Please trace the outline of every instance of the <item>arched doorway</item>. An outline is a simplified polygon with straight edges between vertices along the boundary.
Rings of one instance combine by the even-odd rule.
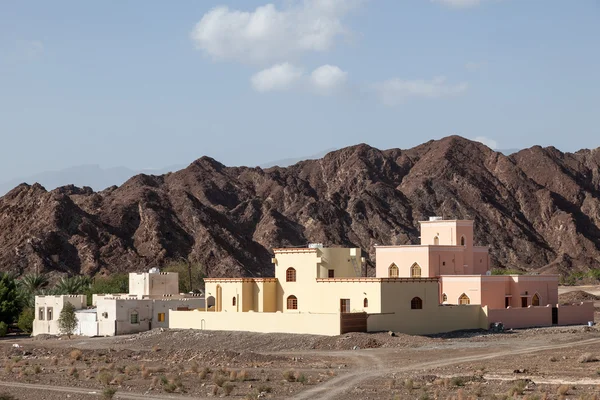
[[[534,293],[536,294],[532,297],[532,301],[531,305],[534,306],[540,306],[540,295],[539,297],[538,293]]]
[[[206,303],[207,309],[210,309],[211,307],[215,307],[215,298],[214,296],[210,296],[206,299]]]

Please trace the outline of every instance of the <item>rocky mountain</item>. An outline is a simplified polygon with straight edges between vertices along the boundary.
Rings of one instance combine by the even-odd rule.
[[[455,135],[406,150],[379,150],[363,144],[331,152],[321,159],[304,161],[287,168],[227,167],[210,158],[202,157],[180,171],[160,176],[137,175],[120,186],[96,192],[86,187],[65,186],[48,192],[40,184],[18,186],[0,199],[0,269],[21,272],[32,270],[90,274],[143,270],[181,258],[204,265],[209,276],[259,276],[272,273],[270,249],[274,247],[301,246],[314,242],[363,248],[372,267],[374,259],[374,245],[418,243],[418,221],[433,215],[476,220],[476,241],[491,245],[492,262],[496,266],[553,272],[600,267],[600,149],[563,153],[554,148],[532,147],[508,156],[493,151],[484,145]]]

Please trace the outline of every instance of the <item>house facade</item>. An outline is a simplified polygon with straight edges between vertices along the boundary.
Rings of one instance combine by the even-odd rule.
[[[270,278],[205,278],[207,300],[204,309],[190,312],[171,310],[169,327],[220,330],[242,330],[260,332],[281,332],[335,335],[353,330],[366,331],[392,330],[412,334],[430,334],[465,329],[488,329],[491,322],[503,322],[506,327],[523,327],[523,322],[534,316],[531,326],[547,326],[561,323],[586,323],[593,320],[593,304],[589,303],[558,307],[558,275],[491,276],[488,248],[474,244],[473,221],[448,220],[435,217],[421,223],[421,244],[411,246],[376,246],[376,277],[364,277],[361,250],[356,248],[326,248],[316,243],[305,248],[288,248],[274,249],[275,276]]]
[[[59,334],[57,318],[66,300],[75,306],[78,323],[75,333],[85,336],[110,336],[142,332],[159,327],[167,328],[169,324],[169,310],[185,310],[205,307],[204,298],[198,295],[186,294],[180,294],[178,290],[178,274],[160,272],[156,270],[146,273],[129,273],[129,293],[123,294],[109,294],[93,295],[92,308],[87,308],[87,299],[85,295],[69,296],[36,296],[36,310],[39,310],[34,321],[33,336],[44,333],[53,334]]]

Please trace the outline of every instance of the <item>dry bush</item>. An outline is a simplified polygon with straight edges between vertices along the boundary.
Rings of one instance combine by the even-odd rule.
[[[306,384],[308,381],[307,377],[302,373],[300,375],[296,377],[297,382],[301,383],[302,384]]]
[[[151,369],[145,368],[143,368],[141,374],[144,379],[147,379],[151,374]]]
[[[414,386],[414,381],[411,379],[409,378],[404,381],[404,386],[408,391],[413,390]]]
[[[103,400],[112,400],[116,392],[116,389],[112,388],[105,388],[103,391],[102,396]]]
[[[396,381],[394,380],[396,379],[391,379],[386,381],[386,386],[388,390],[390,390],[394,389]]]
[[[249,378],[248,372],[245,370],[241,370],[238,374],[238,380],[244,382],[242,381],[247,381]]]
[[[213,377],[213,381],[217,387],[222,387],[224,383],[225,383],[227,379],[223,375],[219,374],[217,374]]]
[[[558,360],[555,356],[551,356],[549,359],[550,362],[557,362]]]
[[[59,361],[58,358],[54,357],[53,359],[52,357],[52,362],[50,363],[54,366],[56,366],[57,365]]]
[[[6,364],[4,367],[5,372],[9,374],[11,374],[13,371],[13,366],[9,364]]]
[[[82,356],[82,351],[78,349],[73,349],[69,354],[70,358],[73,360],[80,360]]]
[[[165,392],[170,393],[174,393],[177,388],[177,386],[175,384],[171,383],[167,383],[163,388]]]
[[[197,362],[193,360],[190,366],[190,371],[194,373],[198,373],[199,371],[199,366]]]
[[[233,370],[230,372],[229,379],[231,381],[235,381],[237,378],[237,371]]]
[[[296,376],[294,371],[292,370],[286,370],[283,374],[284,379],[289,382],[295,382],[296,380]]]
[[[79,377],[79,373],[77,369],[78,368],[72,367],[68,370],[68,375],[77,378]]]
[[[213,390],[212,392],[214,396],[217,396],[219,392],[219,386],[215,386],[214,385]]]
[[[34,373],[37,374],[41,373],[42,370],[40,366],[39,365],[35,365],[34,368]]]
[[[560,385],[557,390],[557,394],[560,396],[562,396],[568,394],[569,390],[570,390],[570,386],[568,385]]]
[[[160,347],[158,345],[154,345],[152,348],[152,352],[156,352],[160,351]]]
[[[509,390],[508,395],[510,396],[519,395],[523,395],[524,392],[527,385],[527,382],[523,380],[518,380],[514,382],[514,386]]]
[[[205,379],[207,376],[208,372],[206,370],[206,368],[202,370],[198,373],[199,378],[201,379]]]
[[[160,381],[160,378],[156,376],[154,376],[152,380],[152,385],[153,387],[157,387]]]
[[[421,393],[418,399],[421,400],[431,400],[431,399],[428,393],[426,392],[422,392],[424,393]]]
[[[226,396],[229,396],[232,392],[235,386],[232,384],[228,382],[227,382],[223,385],[223,389],[224,391]]]
[[[127,365],[122,372],[130,376],[134,376],[135,375],[139,372],[139,368],[135,365]]]
[[[103,384],[108,386],[113,379],[113,374],[108,371],[104,370],[106,371],[102,371],[99,373],[97,378],[99,382]]]
[[[453,387],[464,386],[465,383],[463,378],[461,377],[452,377],[450,380],[450,385]]]
[[[578,358],[578,362],[581,363],[585,363],[598,361],[598,359],[590,353],[584,353]]]
[[[111,383],[118,385],[122,385],[123,383],[126,379],[126,375],[122,374],[120,374],[115,376]]]

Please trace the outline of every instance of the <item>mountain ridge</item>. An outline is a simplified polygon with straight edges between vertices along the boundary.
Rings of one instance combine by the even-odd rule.
[[[372,273],[375,244],[413,244],[418,242],[418,221],[433,215],[475,220],[476,242],[491,246],[490,253],[493,266],[562,273],[600,267],[600,151],[583,149],[574,153],[563,153],[554,148],[535,146],[507,156],[457,135],[438,140],[431,140],[413,148],[380,150],[365,144],[347,147],[327,154],[321,159],[303,161],[288,167],[228,167],[209,157],[202,157],[181,170],[160,176],[136,175],[118,187],[114,186],[98,192],[69,185],[48,192],[40,185],[20,185],[0,198],[0,269],[21,273],[32,270],[72,274],[89,274],[136,271],[182,259],[203,264],[209,276],[264,276],[272,273],[271,248],[304,245],[310,242],[359,247],[364,250]]]

